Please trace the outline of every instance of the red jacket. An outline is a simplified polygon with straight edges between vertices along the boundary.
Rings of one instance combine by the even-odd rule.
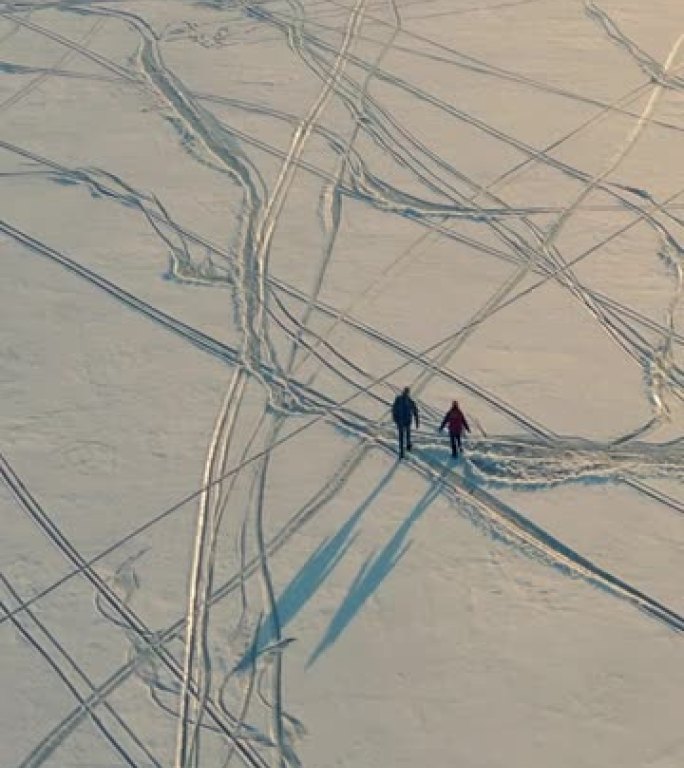
[[[461,434],[464,429],[469,433],[470,429],[466,419],[463,413],[458,406],[452,406],[445,416],[440,427],[440,432],[447,424],[450,433],[455,434]]]

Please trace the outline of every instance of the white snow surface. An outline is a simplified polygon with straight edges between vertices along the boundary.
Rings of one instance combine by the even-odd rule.
[[[677,0],[19,0],[0,3],[0,652],[2,660],[0,764],[9,768],[267,768],[681,768],[684,764],[684,74],[684,3]],[[410,386],[422,416],[412,452],[399,462],[389,405],[403,386]],[[454,462],[438,424],[454,398],[471,420],[463,457]]]

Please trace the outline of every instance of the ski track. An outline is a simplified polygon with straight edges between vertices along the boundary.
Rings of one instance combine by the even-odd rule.
[[[191,91],[164,62],[160,43],[183,35],[206,47],[223,45],[219,29],[211,39],[189,26],[159,35],[141,15],[93,0],[62,2],[1,4],[0,15],[13,23],[9,36],[21,29],[49,39],[67,49],[52,67],[18,68],[0,63],[0,72],[37,75],[0,105],[8,110],[49,77],[92,77],[122,83],[157,103],[195,160],[229,176],[243,196],[229,247],[218,246],[174,220],[156,194],[141,192],[115,174],[98,168],[75,169],[0,140],[0,148],[38,163],[52,179],[85,185],[112,202],[138,210],[169,252],[171,275],[180,282],[227,287],[241,341],[233,349],[131,294],[67,255],[2,220],[0,231],[26,248],[49,259],[186,342],[226,363],[233,373],[208,446],[201,486],[86,562],[56,526],[0,454],[0,473],[22,508],[75,569],[25,601],[2,574],[0,579],[11,599],[0,622],[10,621],[75,696],[78,705],[37,744],[18,768],[34,768],[49,758],[88,716],[127,765],[138,766],[133,747],[159,767],[142,740],[108,703],[108,696],[151,661],[171,677],[170,688],[153,673],[148,680],[152,699],[177,722],[175,768],[199,768],[202,730],[221,735],[227,746],[224,768],[237,756],[249,767],[299,768],[294,742],[305,728],[284,706],[283,673],[289,638],[283,638],[269,559],[341,492],[372,448],[394,455],[395,436],[384,415],[368,420],[349,404],[361,397],[386,409],[395,391],[391,381],[410,365],[422,367],[411,386],[417,393],[438,376],[497,410],[524,432],[522,437],[490,436],[471,441],[464,478],[429,456],[443,452],[442,441],[420,432],[425,457],[413,454],[402,466],[423,476],[479,529],[501,537],[518,550],[629,603],[677,632],[684,632],[684,617],[576,552],[494,496],[498,487],[537,489],[578,481],[619,483],[681,515],[684,504],[647,483],[650,478],[684,480],[681,441],[650,445],[637,440],[669,417],[668,397],[684,398],[684,373],[675,361],[674,348],[684,342],[675,321],[684,291],[682,247],[665,223],[683,225],[671,208],[681,191],[660,202],[645,190],[626,187],[611,178],[647,126],[679,131],[683,128],[653,116],[663,89],[683,89],[676,61],[684,36],[676,42],[662,65],[647,54],[594,2],[584,0],[584,11],[650,80],[611,101],[594,99],[493,66],[406,29],[394,0],[387,2],[393,22],[371,14],[368,0],[353,4],[285,2],[287,12],[244,0],[214,5],[238,9],[249,22],[276,31],[295,58],[321,82],[319,93],[303,116],[224,96]],[[449,369],[453,357],[461,345],[494,315],[550,281],[556,281],[586,309],[596,323],[643,371],[654,418],[608,444],[559,436],[495,394]],[[354,318],[360,306],[382,293],[384,277],[403,268],[417,249],[438,236],[514,265],[511,273],[461,328],[418,352]],[[383,68],[390,49],[597,108],[598,112],[540,150]],[[198,506],[186,611],[168,628],[153,633],[130,607],[130,594],[120,595],[93,570],[93,566],[196,500]],[[319,300],[335,250],[345,199],[353,199],[386,214],[409,218],[425,230],[341,311]],[[660,237],[662,261],[674,276],[672,293],[662,324],[580,282],[572,267],[641,222]],[[95,591],[97,608],[131,643],[131,657],[97,688],[30,608],[75,575],[85,577]],[[487,186],[467,176],[412,134],[368,89],[375,79],[519,152],[524,157]],[[322,420],[354,440],[344,459],[269,541],[265,537],[269,467],[273,452]],[[303,171],[322,182],[319,210],[324,236],[311,289],[305,293],[270,274],[270,249],[297,173]],[[210,645],[211,607],[239,589],[242,607],[231,634],[239,638],[252,616],[259,615],[252,633],[250,663],[237,716],[225,701],[226,687],[237,679],[233,670],[217,684]],[[626,140],[600,172],[593,174],[553,157],[552,152],[596,123],[615,114],[635,120]],[[579,211],[604,209],[583,203],[597,189],[634,218],[584,252],[567,261],[555,242],[568,221]],[[516,207],[494,191],[538,163],[583,186],[565,207]],[[218,588],[213,585],[218,543],[239,477],[251,471],[252,488],[242,521],[232,517],[241,568]],[[292,128],[288,147],[274,147],[216,118],[209,108],[213,103],[261,115]],[[134,30],[141,44],[129,70],[87,46],[108,18]],[[400,362],[380,376],[335,349],[333,334],[352,334],[393,354]],[[355,145],[362,134],[422,188],[420,196],[397,187],[371,168]],[[77,42],[34,21],[28,15],[47,8],[96,18],[88,33]],[[261,388],[267,401],[235,464],[229,461],[236,451],[235,427],[251,381]],[[253,147],[281,160],[280,171],[270,191],[244,147]],[[321,124],[321,115],[334,98],[346,109],[352,126],[347,138]],[[303,159],[307,142],[313,134],[323,139],[336,163],[331,171]],[[461,218],[478,222],[499,241],[500,248],[453,230]],[[313,385],[322,370],[332,373],[349,394],[336,401]],[[314,5],[334,5],[344,12],[341,28],[309,15]],[[77,54],[108,74],[81,76],[62,68]],[[270,738],[249,724],[256,703],[269,712]],[[285,366],[277,359],[274,330],[291,342]],[[266,613],[273,642],[266,649],[256,647]],[[371,61],[353,50],[362,41],[381,48]],[[363,30],[365,20],[390,29],[381,39]],[[191,251],[198,245],[212,255],[209,266],[197,263]],[[305,383],[297,380],[296,373],[311,360],[317,364]],[[554,213],[552,226],[543,231],[531,217]],[[258,608],[247,584],[254,575],[262,589]],[[639,114],[629,106],[650,88],[651,96]],[[435,428],[440,414],[425,406],[424,423]],[[247,554],[247,535],[251,517],[257,551]],[[312,330],[314,317],[332,320],[324,332]],[[167,646],[183,641],[182,665]],[[339,48],[312,30],[337,34]],[[307,421],[285,431],[290,418],[303,416]],[[400,40],[428,45],[431,52],[401,44]],[[539,278],[525,289],[519,287],[531,273]],[[168,693],[178,702],[175,710],[164,701]]]
[[[228,359],[232,362],[235,362],[234,357],[229,354],[225,354],[224,350],[224,359]],[[176,330],[174,326],[170,323],[168,319],[164,318],[164,323],[165,327],[174,327],[174,330]],[[157,317],[154,311],[149,311],[150,307],[145,313],[157,319]],[[183,501],[170,510],[173,511],[181,507],[187,501]],[[410,359],[421,360],[421,355],[415,355]],[[212,345],[206,343],[206,342],[202,345],[204,349],[205,348],[211,348]],[[396,373],[393,371],[384,378],[388,378],[390,375]],[[147,527],[146,523],[143,527],[143,531]],[[193,494],[190,498],[192,498],[197,494]],[[163,516],[169,512],[162,513]],[[131,306],[136,306],[135,302]],[[129,299],[125,299],[128,301],[131,301]],[[110,286],[105,286],[108,288]],[[153,520],[151,524],[153,524]],[[162,518],[157,518],[160,519]]]
[[[257,493],[255,519],[255,532],[258,550],[260,583],[264,608],[268,611],[271,630],[277,644],[282,640],[275,590],[269,567],[263,524],[267,478],[269,465],[270,452],[261,459],[258,469]],[[289,749],[286,743],[282,712],[282,655],[276,652],[273,666],[269,669],[262,670],[260,674],[270,673],[271,684],[270,688],[273,705],[271,709],[270,728],[271,737],[277,746],[278,754],[277,763],[283,768],[287,765],[297,765],[298,761],[295,756],[289,757]],[[277,417],[270,431],[271,444],[277,439],[284,417]]]
[[[200,337],[202,341],[201,348],[215,348],[211,351],[220,351],[222,358],[234,362],[236,354],[224,346],[226,345],[221,346],[205,337]],[[156,319],[161,319],[163,323],[167,327],[172,327],[185,335],[186,331],[182,325],[179,327],[176,322],[171,320],[167,317],[159,314],[152,308],[149,305],[144,308],[145,313]],[[116,294],[116,289],[113,289],[111,285],[103,282],[101,278],[96,278],[95,283]],[[124,300],[131,305],[138,308],[137,303],[129,296],[124,296]],[[191,332],[188,337],[195,341],[197,336]],[[413,359],[421,360],[420,356],[409,353]],[[93,278],[92,274],[86,274],[87,279],[92,280]],[[5,229],[11,234],[16,234],[10,229]],[[71,268],[74,265],[69,261],[67,265]],[[41,250],[45,250],[45,246],[41,246]]]
[[[537,91],[603,109],[609,106],[607,102],[543,82],[491,64],[438,42],[403,26],[401,35],[410,40],[416,40],[441,53],[429,54],[416,48],[411,48],[395,43],[393,49],[417,57],[423,57],[489,78],[497,79],[503,82],[507,81]],[[393,23],[384,18],[367,14],[369,21],[381,26],[392,27]],[[657,125],[677,131],[684,130],[682,126],[661,121],[655,121]],[[331,4],[347,11],[349,7],[333,0],[326,0]],[[333,27],[323,25],[313,20],[311,25],[335,31]],[[617,111],[633,118],[633,113],[617,108]],[[380,44],[382,43],[367,35],[364,39]]]
[[[76,50],[68,48],[66,52],[56,61],[54,65],[39,72],[36,77],[17,91],[17,92],[0,103],[0,112],[5,111],[18,103],[35,89],[43,83],[50,77],[59,72],[58,67],[65,65],[74,57]],[[79,45],[83,47],[92,40],[103,25],[103,20],[96,20],[83,38]],[[5,67],[0,67],[1,72]]]
[[[68,669],[80,682],[85,684],[91,693],[96,690],[94,683],[44,624],[29,608],[23,612],[25,618],[18,619],[14,616],[10,619],[17,630],[40,655],[59,677],[110,744],[121,756],[127,764],[135,767],[139,765],[99,716],[89,708],[78,688],[78,682],[73,682]],[[108,701],[103,701],[103,708],[108,715],[155,768],[162,768],[161,764],[145,745],[131,727],[123,719]],[[0,580],[14,602],[21,604],[21,597],[4,574],[0,573]],[[26,620],[30,621],[45,640],[45,646],[29,628]],[[0,606],[5,612],[10,612],[1,599]],[[65,661],[65,667],[60,665],[60,660]],[[47,756],[51,750],[46,750]]]
[[[364,446],[358,446],[336,472],[326,481],[321,489],[297,512],[268,545],[267,555],[271,556],[286,544],[288,540],[330,500],[334,497],[349,480],[355,469],[359,467],[365,454]],[[151,634],[149,640],[145,642],[142,651],[136,652],[128,662],[113,673],[93,694],[86,702],[89,709],[94,708],[106,700],[109,695],[138,671],[139,667],[145,660],[143,653],[150,654],[172,641],[183,631],[186,615],[165,630]],[[255,573],[260,566],[262,555],[255,555],[240,572],[217,589],[211,597],[211,604],[216,603],[244,584],[246,578]],[[77,708],[55,727],[41,744],[48,743],[54,745],[60,744],[85,716],[84,708]],[[237,734],[243,726],[242,717],[236,724]],[[26,610],[30,601],[26,601],[20,606],[21,611]],[[11,619],[15,612],[8,612],[2,620]],[[232,740],[232,748],[236,749],[238,742],[236,736]]]
[[[20,26],[60,44],[69,50],[80,55],[86,59],[115,74],[120,78],[130,83],[140,82],[131,72],[105,57],[93,52],[83,45],[65,37],[14,13],[0,10],[0,16],[7,19]]]
[[[199,728],[211,685],[211,663],[206,647],[207,630],[209,621],[207,593],[211,591],[211,584],[209,555],[216,545],[217,526],[215,518],[218,510],[214,498],[220,491],[220,485],[210,487],[200,495],[186,619],[185,657],[180,702],[176,757],[176,768],[184,768],[197,762],[199,751]],[[243,368],[237,367],[217,420],[208,453],[202,484],[207,487],[216,476],[222,474],[225,456],[235,422],[235,416],[244,393],[245,379]],[[194,679],[200,694],[198,699],[191,694],[191,683]],[[188,734],[189,718],[192,714],[193,720],[192,733]]]
[[[675,77],[670,73],[667,65],[663,66],[649,55],[645,51],[626,36],[612,18],[592,0],[585,0],[584,4],[586,14],[600,25],[608,37],[627,52],[634,63],[652,80],[660,87],[684,88],[684,79],[680,77]]]
[[[628,345],[626,345],[612,326],[604,319],[603,324],[608,333],[614,336],[627,352],[637,359],[645,367],[650,365],[650,360],[643,354],[639,355],[630,350]],[[523,267],[516,273],[511,282],[514,287],[526,273],[528,268]],[[488,317],[491,306],[483,310],[484,314],[477,315],[473,320],[472,327],[478,326],[480,319]],[[467,329],[461,340],[455,339],[452,345],[452,354],[454,349],[458,347],[471,331],[472,329]],[[449,352],[444,352],[439,359],[446,360]],[[493,306],[500,300],[500,295],[494,297]],[[586,302],[586,297],[580,294],[582,299]],[[574,292],[577,293],[577,289],[573,288]],[[675,373],[680,373],[676,370]]]
[[[71,564],[76,566],[81,574],[145,646],[147,651],[156,655],[171,673],[183,682],[184,673],[172,655],[162,646],[150,640],[152,634],[141,620],[82,558],[33,497],[1,453],[0,455],[0,472],[3,480],[23,510],[35,523]],[[208,714],[227,739],[233,742],[247,765],[252,766],[264,766],[263,762],[252,746],[234,737],[230,729],[223,721],[215,705],[211,702],[206,702],[206,709]],[[61,727],[58,740],[49,740],[49,750],[33,754],[22,764],[21,768],[27,768],[39,765],[50,755],[74,727],[70,725],[65,731]],[[83,701],[80,716],[91,710],[94,702],[101,701],[98,690],[93,695]],[[191,688],[193,696],[199,698],[201,695],[193,684]]]
[[[195,280],[202,282],[201,274],[193,271],[186,241],[199,245],[227,262],[232,260],[232,255],[214,243],[170,219],[158,200],[133,189],[122,180],[101,170],[89,172],[71,169],[0,140],[0,147],[53,169],[58,174],[57,178],[73,183],[81,183],[107,197],[117,200],[123,205],[137,207],[167,246],[174,265],[174,272],[180,280],[191,282]],[[636,321],[642,326],[670,338],[678,344],[684,343],[684,336],[674,329],[662,325],[605,295],[577,283],[579,287],[595,301],[609,308],[612,313],[620,312]],[[638,219],[594,246],[592,250],[580,255],[573,263],[581,260],[637,224],[644,217],[649,215],[647,211],[639,214]],[[548,277],[563,277],[564,268],[552,270],[540,264],[539,272]],[[489,249],[482,251],[507,261],[516,261],[506,253]],[[271,276],[268,281],[274,286],[291,291],[291,286]],[[359,294],[345,312],[344,316],[364,298],[364,294]],[[463,237],[462,242],[478,247],[475,241]],[[214,285],[222,279],[214,275],[210,280]],[[174,241],[167,233],[168,229],[178,237]],[[667,203],[653,206],[661,211]],[[678,192],[669,199],[675,199],[682,194]],[[369,284],[368,292],[375,286]],[[118,191],[115,187],[121,187],[123,191]]]
[[[300,322],[301,326],[306,327],[317,303],[333,253],[339,230],[342,205],[341,195],[343,188],[343,179],[349,165],[349,158],[356,140],[361,130],[361,123],[358,116],[364,115],[364,105],[367,98],[369,86],[375,70],[380,64],[392,46],[401,29],[401,20],[395,1],[391,2],[396,21],[396,27],[384,43],[376,59],[373,68],[368,70],[360,89],[359,102],[352,132],[345,144],[343,152],[339,153],[336,169],[332,180],[323,187],[320,198],[320,214],[325,234],[325,241],[322,251],[321,263],[316,275],[313,289],[310,294]],[[301,336],[299,332],[293,343],[288,369],[289,376],[296,370],[295,361]],[[360,29],[356,35],[358,40],[362,37]],[[304,356],[302,364],[308,357]],[[329,332],[326,337],[329,342]]]
[[[546,234],[538,238],[539,246],[535,248],[524,247],[526,261],[501,287],[490,300],[472,319],[460,337],[455,337],[449,348],[442,351],[435,361],[445,363],[476,328],[489,317],[534,267],[540,258],[557,265],[559,260],[552,251],[554,241],[567,220],[576,210],[592,189],[599,188],[613,192],[602,183],[609,173],[613,171],[626,155],[649,118],[659,92],[657,88],[632,132],[626,145],[607,169],[600,175],[593,178],[565,166],[565,171],[586,182],[585,188],[571,206],[561,213],[554,227]],[[570,284],[573,295],[577,296],[600,322],[606,332],[646,370],[650,364],[650,357],[634,351],[612,324],[608,322],[594,304],[572,283],[573,277],[570,266],[561,262],[562,283]],[[439,191],[436,178],[431,181],[417,173],[434,191]],[[645,218],[661,232],[661,226],[647,213]],[[618,196],[631,210],[641,210],[621,196]],[[679,43],[673,47],[667,67],[675,57]],[[421,151],[435,159],[423,145],[418,146]],[[415,141],[399,128],[401,134],[415,145]],[[273,14],[258,14],[273,21]],[[387,114],[383,114],[387,121],[396,126],[394,122]],[[402,81],[401,86],[412,92],[412,88]],[[544,154],[545,161],[553,165],[554,161]],[[479,127],[488,130],[480,121],[476,121]],[[389,147],[389,142],[381,142],[385,149]],[[304,53],[300,49],[299,54],[306,60]],[[674,370],[675,375],[679,377],[680,371]],[[452,187],[451,194],[458,194]],[[418,390],[424,384],[419,381]],[[426,171],[428,166],[420,164]],[[395,136],[394,143],[399,144]]]

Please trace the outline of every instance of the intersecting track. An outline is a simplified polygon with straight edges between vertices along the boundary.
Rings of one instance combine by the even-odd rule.
[[[85,697],[79,691],[79,685],[84,683],[93,694],[96,689],[94,683],[45,625],[30,609],[26,608],[21,619],[12,615],[11,620],[16,629],[39,654],[61,680],[77,700],[84,711],[88,711],[89,716],[111,745],[121,756],[127,764],[135,768],[138,764],[130,752],[130,748],[121,744],[111,727],[106,724],[98,714],[90,709]],[[108,701],[104,700],[102,706],[106,713],[153,766],[162,768],[161,764],[145,745],[129,724],[128,725]],[[6,591],[15,603],[22,604],[21,597],[6,577],[0,573],[0,579]],[[11,606],[0,599],[0,607],[9,615]],[[32,624],[39,632],[32,632]],[[43,644],[36,634],[45,639]],[[43,754],[47,755],[50,750],[45,750]]]
[[[147,646],[173,675],[182,679],[182,672],[177,662],[165,648],[148,640],[153,635],[149,629],[94,570],[86,563],[30,493],[4,457],[0,454],[0,473],[4,481],[26,513],[62,553],[72,565],[76,566],[81,574],[109,606]],[[231,729],[235,722],[227,724],[213,703],[207,701],[205,705],[208,716],[227,738],[231,740],[236,748],[248,765],[259,766],[264,764],[251,746],[238,737],[233,737]],[[22,767],[38,765],[51,753],[65,734],[61,732],[58,741],[42,744],[22,763]],[[92,707],[92,702],[86,698],[82,710],[85,715]],[[193,684],[191,694],[197,697],[201,695]],[[93,697],[98,698],[98,692],[94,691]]]
[[[109,291],[113,290],[111,284],[105,285],[101,283],[95,283]],[[136,306],[135,301],[131,302],[130,296],[126,296],[126,301],[129,306]],[[158,320],[159,318],[154,312],[150,313],[146,310],[146,314]],[[163,320],[165,327],[174,327],[169,322],[167,318]],[[654,611],[654,615],[663,616],[658,611],[657,606]],[[229,360],[234,361],[234,358],[231,354],[226,356]],[[205,345],[205,348],[211,348],[211,345]],[[641,600],[637,592],[637,601]],[[278,443],[273,444],[277,445]]]
[[[614,181],[614,173],[647,127],[670,132],[683,130],[653,114],[663,90],[684,88],[677,60],[681,37],[662,66],[631,41],[596,3],[586,2],[586,12],[650,79],[609,102],[533,80],[438,44],[405,28],[400,5],[390,0],[387,19],[370,14],[367,0],[346,8],[342,28],[313,17],[314,3],[213,2],[218,13],[231,12],[279,34],[295,59],[321,83],[309,109],[288,113],[260,103],[193,91],[164,62],[160,37],[138,7],[85,0],[44,4],[67,14],[93,16],[96,22],[78,43],[18,12],[37,10],[32,4],[5,3],[0,14],[16,26],[67,48],[56,67],[78,54],[136,92],[159,101],[172,113],[184,147],[196,160],[229,177],[242,193],[242,204],[229,233],[231,248],[219,246],[175,220],[155,193],[144,193],[110,170],[73,168],[1,139],[0,148],[34,162],[48,180],[68,180],[96,190],[109,202],[141,213],[168,252],[178,280],[227,286],[240,337],[233,348],[142,300],[60,250],[1,220],[0,233],[54,262],[124,306],[226,364],[233,373],[208,446],[201,486],[86,561],[50,518],[1,454],[0,474],[26,514],[75,569],[29,599],[23,599],[6,577],[0,576],[8,601],[1,601],[4,616],[52,668],[79,704],[32,749],[19,768],[35,768],[47,759],[88,716],[127,765],[138,765],[139,754],[159,766],[139,735],[114,710],[107,699],[152,657],[173,681],[178,711],[168,708],[150,680],[152,698],[177,719],[175,768],[199,768],[202,731],[210,731],[225,740],[225,766],[236,755],[248,766],[300,766],[295,743],[304,726],[284,708],[283,665],[289,639],[283,636],[270,560],[350,482],[372,449],[393,453],[393,436],[384,423],[398,373],[419,369],[412,386],[418,392],[439,376],[502,414],[525,435],[473,441],[466,478],[418,455],[405,463],[486,532],[494,531],[518,550],[619,597],[676,632],[684,632],[684,616],[575,551],[494,496],[496,484],[542,488],[598,472],[681,514],[684,505],[646,482],[653,477],[684,478],[681,440],[653,447],[635,441],[669,418],[668,399],[684,400],[684,374],[674,353],[684,342],[676,323],[684,289],[682,250],[677,235],[684,224],[673,211],[682,190],[659,202],[647,190]],[[642,369],[654,415],[646,424],[606,445],[564,439],[497,395],[449,368],[463,342],[506,308],[552,280],[568,291],[619,348]],[[514,270],[462,326],[418,352],[355,318],[356,311],[382,292],[385,275],[399,272],[428,238],[444,238],[511,265]],[[391,72],[386,54],[394,49],[597,108],[597,113],[540,150]],[[185,510],[192,501],[198,503],[186,610],[168,627],[153,632],[93,567],[169,517]],[[581,283],[572,267],[642,223],[656,233],[673,276],[672,294],[661,323]],[[332,307],[319,299],[336,251],[346,198],[385,214],[409,218],[423,232],[344,308]],[[76,575],[86,580],[97,596],[99,608],[131,641],[131,658],[96,687],[31,608]],[[518,152],[522,159],[486,186],[465,174],[416,137],[371,90],[375,78],[386,86]],[[270,462],[275,452],[321,421],[352,438],[352,447],[301,507],[269,539],[266,535]],[[274,276],[270,253],[291,189],[303,171],[322,183],[318,207],[325,231],[308,293]],[[597,174],[557,159],[553,151],[612,114],[635,120],[626,139]],[[558,245],[560,231],[596,192],[633,217],[583,253],[566,259]],[[232,634],[249,633],[247,675],[216,675],[210,648],[211,608],[239,589],[241,609]],[[495,190],[539,164],[579,189],[563,207],[514,206]],[[277,148],[234,128],[210,112],[213,104],[260,115],[292,130],[288,148]],[[85,46],[106,19],[128,28],[140,42],[129,69]],[[393,356],[397,362],[384,373],[368,370],[336,348],[334,337],[343,333]],[[241,567],[222,585],[213,583],[220,538],[230,520]],[[247,441],[235,437],[236,423],[253,385],[266,401]],[[381,176],[359,146],[361,138],[383,152],[388,168],[401,168],[415,183],[410,192],[392,182],[390,169]],[[247,147],[255,147],[282,161],[270,191]],[[334,169],[305,157],[311,136],[325,140]],[[349,126],[333,130],[321,121],[333,101],[347,110]],[[315,384],[324,370],[351,394],[335,398]],[[191,253],[198,245],[221,265],[204,271]],[[482,226],[480,239],[456,231],[463,218]],[[226,690],[242,683],[242,698],[237,710],[228,704]],[[364,28],[367,20],[390,29],[380,40]],[[252,477],[247,499],[237,498],[237,482]],[[374,420],[363,416],[361,401],[383,410]],[[284,364],[279,359],[277,333],[290,344]],[[532,219],[539,213],[555,215],[546,230]],[[0,106],[16,107],[31,83]],[[268,735],[256,726],[258,706],[268,722]],[[363,58],[361,43],[375,42],[373,58]],[[426,424],[434,428],[439,414],[426,407]],[[183,662],[170,651],[183,636]],[[265,648],[259,647],[260,628],[274,641]],[[644,110],[631,106],[651,88]],[[314,368],[303,382],[297,376],[307,363]],[[409,47],[411,40],[429,46],[431,53]],[[339,46],[329,42],[326,31],[340,37]],[[425,447],[437,445],[423,434]]]

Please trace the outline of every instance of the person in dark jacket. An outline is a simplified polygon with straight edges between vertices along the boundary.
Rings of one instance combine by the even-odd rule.
[[[465,416],[459,406],[458,401],[454,400],[451,407],[444,417],[440,427],[440,433],[448,425],[452,454],[455,458],[462,450],[462,431],[471,432]]]
[[[411,426],[412,420],[415,420],[415,426],[419,429],[419,416],[417,407],[410,395],[410,391],[409,387],[405,387],[401,394],[395,398],[392,408],[392,416],[398,430],[399,448],[399,454],[400,458],[404,458],[404,449],[412,451],[411,434]]]

